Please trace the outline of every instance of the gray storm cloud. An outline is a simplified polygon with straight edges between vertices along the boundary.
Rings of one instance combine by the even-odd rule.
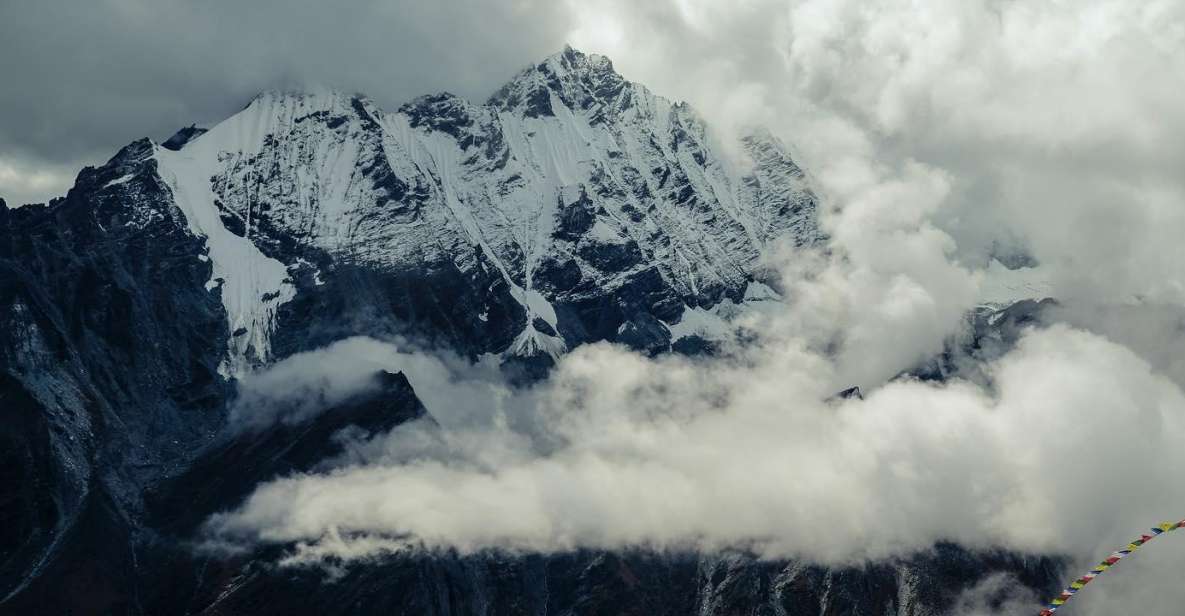
[[[145,135],[161,141],[181,127],[228,117],[264,89],[324,85],[365,93],[381,105],[396,106],[419,95],[445,90],[482,100],[522,67],[562,48],[569,18],[564,4],[540,0],[452,0],[446,3],[413,0],[256,0],[251,2],[170,0],[21,1],[0,1],[0,118],[0,196],[15,205],[64,194],[82,164],[99,164],[124,145]]]

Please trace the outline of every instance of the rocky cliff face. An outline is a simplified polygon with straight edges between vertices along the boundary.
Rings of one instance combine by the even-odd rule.
[[[815,195],[782,144],[767,135],[750,135],[737,146],[749,160],[730,163],[691,108],[667,101],[616,74],[608,60],[568,49],[522,72],[481,106],[447,94],[419,98],[389,114],[362,98],[330,92],[262,94],[235,116],[207,130],[189,127],[161,145],[137,140],[98,169],[84,169],[67,197],[42,205],[0,212],[0,613],[150,613],[669,614],[935,614],[947,609],[957,591],[996,571],[1014,572],[1027,586],[1050,586],[1050,563],[966,552],[950,545],[931,555],[861,569],[828,571],[800,563],[762,563],[743,556],[578,553],[554,556],[406,557],[355,569],[328,581],[314,572],[275,568],[268,553],[216,558],[188,549],[197,522],[236,503],[257,482],[311,467],[337,450],[331,434],[350,425],[379,432],[425,412],[405,378],[386,374],[377,390],[296,426],[277,426],[247,439],[224,430],[236,378],[259,366],[352,335],[403,335],[468,356],[495,355],[514,378],[537,379],[560,353],[590,341],[613,340],[648,353],[703,351],[703,316],[721,307],[777,299],[761,271],[761,252],[773,241],[818,242]]]

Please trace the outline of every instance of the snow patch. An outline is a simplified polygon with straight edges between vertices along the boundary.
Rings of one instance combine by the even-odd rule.
[[[1040,266],[1010,270],[994,258],[987,268],[980,272],[980,303],[992,305],[1007,305],[1023,299],[1042,299],[1055,296],[1054,289],[1047,271]]]
[[[721,305],[717,305],[708,310],[700,307],[686,308],[680,321],[674,324],[666,324],[671,333],[672,342],[690,336],[698,336],[706,339],[715,340],[725,339],[730,336],[734,329],[732,325],[717,312]]]
[[[103,186],[103,189],[123,184],[133,179],[137,174],[131,173],[110,181]]]
[[[536,316],[542,319],[555,329],[557,326],[557,318],[555,310],[552,304],[540,293],[533,289],[523,289],[516,287],[512,287],[513,296],[526,308],[529,316]]]
[[[622,245],[628,243],[628,239],[619,234],[618,231],[598,217],[596,221],[588,233],[588,237],[600,244],[617,245]]]
[[[770,287],[760,282],[751,281],[746,288],[744,299],[738,304],[729,299],[725,299],[710,308],[694,307],[685,308],[681,320],[674,324],[666,324],[671,333],[671,340],[675,341],[688,336],[697,336],[710,340],[723,340],[731,338],[738,328],[744,327],[761,329],[763,321],[774,318],[784,310],[785,306],[780,295]]]
[[[546,354],[557,360],[567,351],[567,347],[562,338],[548,335],[538,331],[530,320],[523,331],[519,334],[506,352],[506,356],[530,357],[542,354]]]
[[[156,146],[155,153],[161,177],[173,193],[175,203],[185,216],[190,230],[195,236],[205,238],[208,258],[212,261],[212,274],[206,290],[219,289],[227,315],[230,335],[227,356],[218,370],[226,377],[240,377],[257,364],[267,361],[270,356],[270,340],[277,308],[295,296],[295,289],[288,279],[285,264],[264,255],[249,239],[234,234],[225,227],[214,204],[215,196],[212,191],[210,178],[216,174],[217,152],[210,147],[218,141],[208,133],[188,147],[176,152]]]
[[[775,290],[761,282],[751,281],[746,287],[745,292],[743,297],[744,301],[781,300],[781,296]]]

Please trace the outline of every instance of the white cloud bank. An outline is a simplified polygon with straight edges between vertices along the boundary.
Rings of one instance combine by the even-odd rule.
[[[359,445],[329,472],[287,478],[262,486],[239,510],[212,518],[209,530],[223,539],[306,544],[307,554],[362,557],[396,546],[452,548],[465,552],[494,548],[550,552],[582,547],[747,548],[769,557],[795,556],[832,564],[879,558],[925,549],[940,539],[975,547],[1000,546],[1027,552],[1098,553],[1153,521],[1180,515],[1185,485],[1176,479],[1185,458],[1184,396],[1177,386],[1127,349],[1080,330],[1059,326],[1027,335],[1016,350],[991,366],[995,389],[990,392],[967,383],[892,382],[860,400],[820,403],[830,366],[819,358],[790,347],[764,352],[744,363],[646,359],[603,344],[581,348],[562,361],[554,378],[536,392],[498,397],[484,407],[442,409],[439,428],[421,420]],[[326,352],[327,363],[348,363],[357,351],[381,348],[372,340],[352,340]],[[448,378],[415,385],[427,400],[448,401]],[[508,393],[492,382],[486,391]]]

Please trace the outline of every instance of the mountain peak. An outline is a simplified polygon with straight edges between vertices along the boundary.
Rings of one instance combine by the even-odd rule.
[[[602,74],[611,73],[620,78],[616,73],[611,60],[605,56],[597,54],[587,54],[566,44],[562,50],[545,58],[542,64],[548,64],[556,73],[598,73]]]
[[[516,109],[522,111],[526,117],[540,117],[553,116],[552,97],[558,98],[569,109],[589,109],[599,106],[605,107],[615,104],[626,89],[634,86],[614,70],[612,62],[606,57],[594,54],[586,54],[566,45],[563,50],[546,58],[541,62],[524,69],[490,98],[487,104],[502,110]]]

